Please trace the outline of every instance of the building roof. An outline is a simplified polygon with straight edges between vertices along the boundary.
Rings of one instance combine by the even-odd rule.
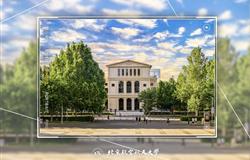
[[[125,60],[118,62],[106,65],[108,67],[110,67],[125,63],[130,62],[144,66],[149,67],[151,68],[152,66],[148,64],[136,61],[132,60]]]

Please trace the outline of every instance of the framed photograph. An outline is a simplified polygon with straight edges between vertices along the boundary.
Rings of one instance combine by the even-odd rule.
[[[37,19],[38,33],[38,74],[38,128],[37,136],[41,138],[80,137],[84,138],[99,137],[135,137],[213,138],[217,137],[216,98],[216,53],[217,17],[173,17],[157,16],[155,17],[41,17]]]

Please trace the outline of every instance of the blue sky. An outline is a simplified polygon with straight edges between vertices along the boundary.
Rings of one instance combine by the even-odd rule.
[[[181,70],[183,65],[187,64],[187,58],[193,48],[200,46],[205,55],[210,58],[214,56],[215,52],[216,18],[204,18],[200,19],[40,19],[40,59],[41,64],[48,64],[56,55],[60,53],[60,49],[64,49],[67,43],[82,41],[91,48],[93,57],[98,62],[100,67],[106,72],[107,70],[106,65],[115,62],[129,59],[151,64],[153,68],[161,70],[161,79],[165,80],[173,76],[176,78]]]
[[[249,0],[171,0],[95,0],[17,0],[1,0],[1,39],[1,63],[13,63],[30,41],[36,41],[36,18],[39,16],[70,16],[109,15],[113,16],[117,15],[121,16],[134,15],[132,16],[149,15],[180,16],[218,16],[218,37],[229,37],[237,52],[244,54],[249,46],[250,37]],[[191,28],[186,30],[185,34],[191,33]],[[177,27],[174,31],[169,31],[172,33],[177,33]]]

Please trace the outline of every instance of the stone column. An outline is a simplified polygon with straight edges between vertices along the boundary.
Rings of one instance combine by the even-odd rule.
[[[134,92],[135,94],[134,89],[135,88],[134,83],[136,81],[131,81],[131,87],[132,93],[131,91],[132,95]]]
[[[123,81],[124,85],[124,91],[125,95],[127,92],[126,85],[127,87],[126,81]]]
[[[132,103],[131,101],[132,105],[132,111],[135,111],[135,98],[131,98]]]
[[[128,110],[127,109],[127,98],[124,98],[124,111]]]

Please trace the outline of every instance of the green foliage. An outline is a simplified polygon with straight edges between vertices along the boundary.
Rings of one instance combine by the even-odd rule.
[[[63,50],[61,50],[60,54],[52,61],[48,67],[42,68],[41,95],[41,107],[43,111],[45,107],[45,99],[44,99],[46,92],[48,93],[49,105],[49,112],[54,115],[54,111],[59,111],[62,106],[64,110],[68,109],[76,111],[87,111],[95,113],[101,113],[104,109],[103,105],[106,99],[106,94],[104,86],[105,82],[104,77],[104,72],[100,69],[98,65],[93,59],[90,48],[82,42],[76,43],[68,44],[68,46]]]
[[[154,88],[149,88],[141,92],[140,91],[139,97],[140,101],[144,102],[143,103],[142,108],[143,106],[144,112],[147,116],[153,108],[156,107],[157,107],[157,90],[154,86]]]
[[[175,93],[178,99],[182,102],[187,104],[188,108],[189,111],[193,111],[197,113],[204,110],[210,109],[212,105],[212,101],[214,97],[214,70],[215,64],[214,60],[208,60],[205,56],[201,51],[201,48],[198,47],[193,49],[190,56],[189,55],[187,59],[188,61],[188,65],[184,66],[182,71],[178,77],[177,82],[176,89],[176,93]]]
[[[4,68],[4,73],[1,74],[2,79],[1,94],[0,106],[4,108],[25,115],[36,118],[37,98],[37,76],[36,72],[37,68],[36,69],[37,63],[37,50],[36,43],[31,42],[28,48],[23,50],[20,57],[17,59],[13,65],[6,65]],[[18,133],[23,133],[27,132],[30,128],[31,124],[35,123],[35,122],[25,118],[5,112],[1,116],[4,120],[3,127],[8,130],[5,132],[20,134]]]
[[[180,100],[177,99],[176,94],[176,80],[175,82],[174,78],[170,78],[169,81],[160,81],[157,87],[157,106],[159,109],[166,110],[173,110],[186,109],[181,107],[183,106],[183,105]]]

